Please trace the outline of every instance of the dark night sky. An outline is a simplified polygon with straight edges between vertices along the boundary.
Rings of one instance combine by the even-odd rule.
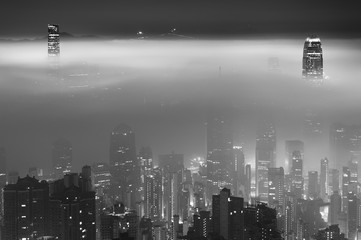
[[[285,34],[294,33],[307,34],[311,32],[324,33],[339,35],[343,33],[354,34],[360,33],[361,16],[357,7],[352,2],[332,1],[190,1],[98,1],[93,0],[85,1],[2,1],[0,5],[0,35],[6,37],[36,36],[44,35],[44,25],[51,22],[61,24],[61,30],[75,34],[117,35],[133,33],[139,30],[150,33],[164,33],[175,26],[183,34],[214,34],[271,33],[280,33]]]

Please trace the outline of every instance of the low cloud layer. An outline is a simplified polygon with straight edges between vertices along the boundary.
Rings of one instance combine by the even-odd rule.
[[[324,70],[327,77],[323,86],[316,88],[308,86],[301,78],[301,68],[303,40],[233,40],[173,40],[65,41],[61,43],[61,60],[57,71],[48,64],[46,42],[0,42],[0,145],[7,148],[9,169],[22,165],[23,171],[28,167],[36,165],[51,166],[51,141],[61,136],[69,139],[74,145],[74,164],[77,168],[84,164],[99,161],[108,161],[109,133],[120,122],[128,123],[135,129],[137,146],[150,145],[156,155],[174,150],[189,157],[196,155],[205,155],[205,117],[209,103],[220,99],[232,102],[235,118],[235,139],[244,143],[248,163],[254,161],[255,122],[261,113],[268,112],[276,122],[278,140],[278,164],[283,165],[284,139],[304,139],[303,126],[305,112],[310,109],[322,118],[324,133],[318,152],[311,152],[306,162],[311,163],[317,158],[328,156],[328,125],[337,121],[355,124],[361,123],[360,91],[361,85],[361,40],[322,39],[324,55]],[[271,57],[279,59],[278,71],[270,71],[268,61]]]

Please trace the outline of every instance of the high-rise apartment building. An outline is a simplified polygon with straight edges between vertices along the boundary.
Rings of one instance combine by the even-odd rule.
[[[243,198],[233,197],[229,189],[225,188],[221,190],[219,195],[213,195],[212,200],[212,215],[213,233],[214,233],[225,239],[237,239],[242,240],[244,235],[243,202]]]
[[[23,178],[18,178],[17,184],[9,184],[5,186],[3,190],[4,212],[4,230],[3,235],[4,239],[37,239],[45,236],[49,236],[49,221],[50,217],[49,210],[49,187],[48,183],[44,181],[40,182],[36,179],[28,176]]]
[[[268,170],[270,167],[274,167],[275,163],[276,145],[276,135],[275,128],[273,124],[269,122],[264,122],[259,125],[256,142],[256,186],[257,194],[262,202],[268,202]]]

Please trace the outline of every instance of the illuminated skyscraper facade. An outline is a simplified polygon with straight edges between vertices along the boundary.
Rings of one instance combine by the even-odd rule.
[[[329,162],[327,158],[323,158],[325,159],[321,159],[320,164],[320,192],[321,198],[325,200],[325,202],[327,198],[330,194],[329,193]]]
[[[304,179],[303,178],[303,159],[300,152],[299,151],[295,151],[292,156],[292,169],[291,173],[292,185],[291,189],[297,199],[302,198],[303,192]]]
[[[285,204],[284,203],[285,199],[284,186],[284,170],[281,166],[280,168],[269,168],[268,173],[269,190],[268,193],[268,204],[271,208],[275,208],[279,214],[283,214]]]
[[[319,38],[315,36],[312,36],[307,38],[304,44],[303,54],[303,58],[302,73],[304,79],[308,80],[311,84],[315,84],[318,85],[323,83],[323,57],[321,43],[320,38]]]
[[[136,198],[138,190],[140,183],[140,165],[136,156],[135,135],[133,131],[128,125],[124,124],[120,124],[111,132],[110,143],[110,159],[111,173],[113,177],[113,185],[116,185],[116,189],[120,190],[119,195],[115,192],[116,195],[121,196],[123,202],[129,207],[135,208]]]
[[[263,124],[259,126],[256,142],[256,184],[257,194],[260,198],[260,201],[267,202],[268,200],[268,168],[274,167],[275,163],[276,145],[276,136],[275,129],[274,125],[268,122],[264,122]]]
[[[207,170],[208,192],[207,196],[209,201],[212,195],[217,194],[222,187],[226,187],[231,189],[233,184],[234,163],[233,146],[233,138],[230,117],[226,114],[221,113],[218,111],[213,111],[208,115],[207,128]]]
[[[61,178],[66,174],[71,172],[72,164],[72,147],[71,143],[67,140],[62,138],[60,138],[53,143],[52,152],[52,160],[55,180]]]
[[[51,57],[59,57],[60,53],[60,38],[59,29],[59,25],[55,24],[48,24],[48,56]]]

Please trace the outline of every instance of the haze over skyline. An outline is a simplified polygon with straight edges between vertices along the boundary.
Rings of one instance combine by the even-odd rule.
[[[283,166],[284,139],[304,139],[304,116],[308,108],[322,116],[323,139],[319,151],[304,159],[310,164],[328,155],[328,137],[329,125],[338,121],[354,124],[361,122],[361,117],[357,110],[360,99],[357,89],[360,83],[352,76],[360,76],[360,69],[356,67],[361,60],[359,40],[335,40],[322,38],[325,58],[324,71],[329,78],[320,89],[307,86],[301,76],[302,46],[304,39],[294,40],[277,39],[269,40],[188,40],[180,41],[160,40],[144,41],[134,40],[110,41],[62,41],[61,46],[62,81],[49,80],[45,41],[1,44],[0,62],[2,75],[1,87],[2,133],[0,144],[7,148],[9,167],[16,168],[21,164],[23,171],[34,165],[50,165],[51,144],[57,137],[66,137],[74,146],[74,165],[78,167],[95,162],[108,161],[109,133],[119,123],[127,123],[134,129],[137,147],[148,145],[153,148],[154,156],[172,151],[186,154],[186,159],[196,156],[205,156],[206,116],[209,103],[221,99],[232,103],[235,117],[235,140],[245,144],[246,161],[254,165],[255,121],[260,113],[270,112],[276,123],[278,146],[277,164]],[[278,57],[280,73],[270,73],[268,63],[269,57]],[[78,76],[84,73],[89,74],[84,78]],[[319,166],[305,165],[311,169]]]

